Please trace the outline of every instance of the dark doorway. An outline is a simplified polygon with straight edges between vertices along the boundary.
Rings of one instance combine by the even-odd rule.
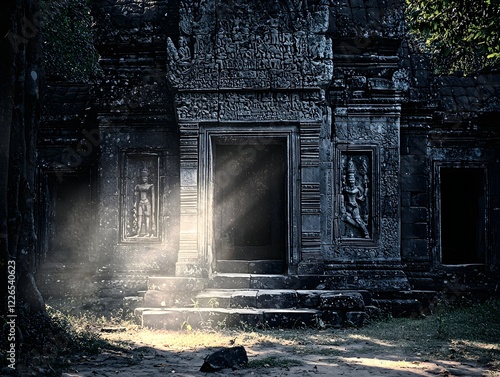
[[[90,175],[62,174],[64,173],[41,172],[40,177],[40,196],[38,223],[38,234],[41,262],[72,264],[76,265],[87,262],[91,256],[92,244],[92,239],[95,210],[93,206],[91,180]]]
[[[274,139],[259,142],[246,138],[238,140],[221,140],[215,143],[213,151],[214,225],[214,241],[216,261],[215,272],[279,274],[285,270],[287,216],[286,207],[286,144]]]
[[[441,230],[442,264],[460,264],[485,263],[485,185],[484,170],[479,168],[442,168],[440,172],[441,184]]]

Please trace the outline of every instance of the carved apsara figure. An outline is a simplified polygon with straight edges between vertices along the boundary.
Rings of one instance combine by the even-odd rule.
[[[178,55],[181,61],[186,62],[190,62],[191,58],[191,52],[186,37],[181,37],[180,36],[179,41]]]
[[[135,237],[154,237],[156,234],[156,228],[154,219],[155,209],[154,202],[155,204],[155,195],[154,184],[148,183],[149,177],[149,172],[147,168],[143,168],[140,173],[141,183],[137,184],[134,189],[134,196],[135,196],[133,212],[134,217],[133,232]]]
[[[344,198],[343,205],[343,213],[342,220],[352,226],[358,229],[362,232],[364,238],[370,238],[369,232],[367,228],[367,225],[361,216],[360,205],[366,201],[368,190],[368,184],[366,174],[365,177],[364,187],[356,184],[356,167],[353,160],[348,159],[346,171],[347,175],[342,192]]]

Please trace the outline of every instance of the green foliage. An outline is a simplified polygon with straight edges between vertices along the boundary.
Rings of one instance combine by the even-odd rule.
[[[435,1],[421,0],[406,0],[407,6],[407,19],[409,27],[415,37],[420,41],[424,51],[430,52],[436,66],[438,73],[448,73],[456,71],[461,71],[466,74],[473,72],[486,67],[491,67],[500,64],[500,0],[480,0],[476,1],[456,0],[439,0]]]
[[[41,5],[43,25],[43,52],[46,75],[70,81],[87,81],[101,72],[98,63],[99,55],[93,44],[92,17],[90,13],[90,0],[41,0]]]
[[[63,334],[64,342],[60,337],[58,346],[61,348],[61,342],[67,347],[59,351],[66,351],[70,354],[76,352],[84,352],[93,354],[97,354],[100,349],[104,347],[106,343],[98,334],[79,327],[74,322],[72,317],[50,307],[47,307],[47,311],[51,319],[52,325],[52,333]]]
[[[500,340],[500,300],[490,300],[482,304],[473,305],[460,308],[447,308],[445,304],[438,308],[437,318],[438,322],[437,336],[441,338],[449,339],[473,341],[478,342],[494,342]]]

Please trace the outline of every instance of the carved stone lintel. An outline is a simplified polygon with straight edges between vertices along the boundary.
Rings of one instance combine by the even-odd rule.
[[[220,93],[205,93],[179,92],[175,97],[178,119],[188,122],[199,121],[219,121],[223,122],[232,121],[282,121],[321,122],[323,115],[322,105],[324,100],[322,92],[318,90],[306,94],[283,92],[267,92],[245,93],[232,92]]]

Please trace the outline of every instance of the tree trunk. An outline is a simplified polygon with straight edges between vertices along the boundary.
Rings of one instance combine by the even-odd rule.
[[[22,319],[35,313],[44,313],[44,303],[34,281],[36,246],[35,221],[34,217],[36,164],[36,138],[40,113],[40,79],[43,75],[41,69],[41,37],[36,25],[39,8],[39,0],[3,0],[0,7],[0,95],[0,266],[2,270],[1,295],[2,312],[11,311],[7,298],[8,273],[12,272],[12,268],[15,264],[16,305],[14,309],[18,317],[16,324],[22,333]]]

